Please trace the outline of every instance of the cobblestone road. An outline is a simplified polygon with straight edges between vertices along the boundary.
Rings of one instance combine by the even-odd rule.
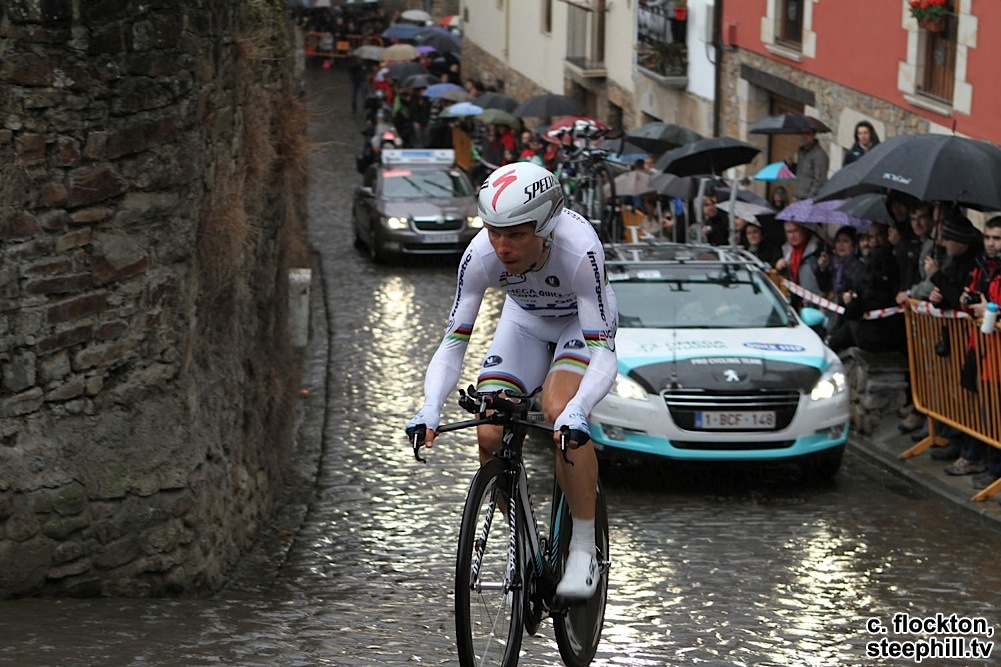
[[[468,436],[442,437],[425,467],[413,462],[399,429],[418,405],[423,368],[441,333],[455,273],[450,264],[374,266],[351,247],[349,196],[358,181],[352,162],[360,144],[360,121],[350,118],[344,70],[309,70],[309,98],[317,120],[311,132],[317,147],[310,203],[312,236],[326,287],[315,292],[314,337],[302,411],[308,426],[296,466],[296,482],[263,542],[217,597],[197,600],[21,600],[0,603],[0,663],[12,665],[324,665],[349,666],[454,664],[451,586],[454,546],[463,494],[474,469],[475,448]],[[887,623],[897,611],[922,616],[940,612],[987,619],[996,626],[1001,570],[994,555],[999,537],[849,456],[835,485],[808,488],[792,482],[786,469],[751,472],[635,470],[605,482],[612,523],[612,572],[605,632],[595,665],[900,665],[911,661],[866,658],[865,643],[882,638],[866,632],[867,617]],[[549,624],[524,644],[523,666],[560,664]],[[469,351],[474,362],[481,354],[500,300],[488,300]],[[540,481],[551,472],[550,454],[538,447],[528,455]],[[995,665],[996,660],[926,660],[923,665]]]

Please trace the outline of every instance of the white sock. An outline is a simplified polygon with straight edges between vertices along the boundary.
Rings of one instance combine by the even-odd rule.
[[[595,546],[594,537],[594,519],[588,520],[582,520],[575,518],[573,520],[573,531],[571,537],[570,550],[584,551],[593,554]]]

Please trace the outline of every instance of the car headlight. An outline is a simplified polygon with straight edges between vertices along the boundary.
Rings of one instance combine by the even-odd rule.
[[[844,366],[840,360],[835,360],[822,375],[812,390],[810,395],[812,400],[816,401],[820,400],[829,399],[845,391],[846,387],[846,377],[844,371]]]
[[[478,215],[474,216],[467,216],[467,224],[469,228],[475,229],[479,229],[483,228],[483,222],[482,218]]]
[[[409,221],[407,217],[402,217],[393,216],[389,217],[384,217],[383,221],[386,227],[392,230],[404,230],[409,228]]]
[[[616,395],[622,398],[627,399],[648,401],[648,395],[645,389],[633,380],[621,374],[618,374],[612,388],[611,392]]]

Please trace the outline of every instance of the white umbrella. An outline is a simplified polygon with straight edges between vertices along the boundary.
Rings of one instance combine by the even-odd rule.
[[[412,22],[424,24],[432,21],[433,19],[429,13],[425,11],[417,9],[403,11],[400,17],[401,19]]]
[[[777,213],[772,208],[753,203],[737,200],[733,202],[733,211],[734,216],[745,220],[752,221],[757,220],[757,216],[768,215],[774,215]],[[717,207],[721,210],[730,212],[731,204],[729,200],[718,202]]]
[[[637,196],[654,190],[650,185],[650,176],[646,171],[632,169],[614,178],[616,195],[619,196]]]

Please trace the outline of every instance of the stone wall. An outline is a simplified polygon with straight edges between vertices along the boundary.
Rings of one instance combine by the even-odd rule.
[[[305,261],[305,112],[294,88],[290,32],[279,0],[6,0],[0,11],[0,597],[45,593],[84,595],[155,595],[213,590],[252,540],[268,510],[290,448],[299,360],[286,335],[285,308],[288,269]]]

